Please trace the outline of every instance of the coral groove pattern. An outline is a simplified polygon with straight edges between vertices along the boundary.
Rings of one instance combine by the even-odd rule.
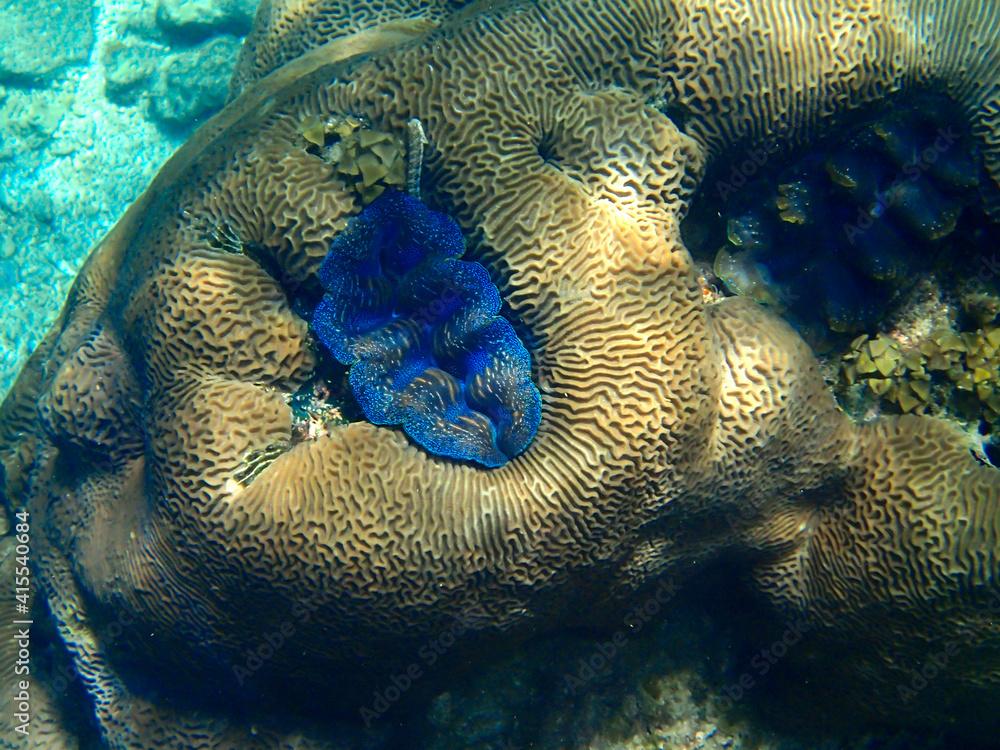
[[[341,0],[274,0],[269,18],[308,18],[255,31],[258,54],[242,94],[194,135],[93,252],[55,325],[0,408],[0,485],[6,505],[30,510],[38,595],[85,691],[96,729],[113,748],[331,748],[338,745],[316,727],[334,705],[347,713],[433,636],[460,622],[469,625],[452,654],[616,611],[625,597],[715,559],[738,560],[779,621],[800,621],[839,657],[825,678],[866,712],[996,736],[1000,677],[1000,567],[1000,472],[974,460],[971,438],[943,421],[910,416],[857,425],[838,410],[810,350],[787,324],[744,298],[707,306],[678,227],[707,164],[723,152],[762,141],[801,143],[863,104],[930,86],[951,97],[971,125],[992,180],[1000,178],[1000,4],[923,0],[706,2],[702,0],[550,0],[472,3],[422,31],[349,28],[327,46],[301,28],[323,28],[343,10]],[[312,436],[296,429],[291,400],[318,370],[314,339],[306,319],[320,299],[315,277],[332,244],[360,211],[357,193],[302,137],[302,122],[352,116],[399,138],[416,117],[427,135],[422,196],[461,225],[469,259],[487,268],[531,350],[533,374],[546,407],[530,448],[492,471],[425,452],[395,429],[355,421]],[[913,699],[902,703],[896,687],[958,634],[962,645],[945,670]],[[295,641],[241,673],[247,655],[292,622]],[[143,691],[144,675],[155,675],[160,692]],[[295,57],[266,76],[267,63]]]
[[[523,451],[536,433],[541,416],[541,396],[531,380],[530,356],[509,323],[498,315],[502,300],[483,265],[457,260],[466,250],[460,227],[443,214],[431,212],[418,199],[392,190],[375,200],[336,237],[318,275],[327,293],[313,315],[313,328],[337,361],[351,366],[350,385],[368,420],[379,425],[402,425],[408,435],[432,453],[496,468]]]

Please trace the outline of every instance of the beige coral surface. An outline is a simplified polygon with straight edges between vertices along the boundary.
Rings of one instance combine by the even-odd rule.
[[[758,139],[803,142],[849,109],[927,84],[949,91],[972,119],[994,179],[998,178],[998,4],[869,2],[703,2],[552,0],[441,9],[424,17],[375,15],[331,41],[340,3],[274,3],[262,9],[236,88],[304,52],[254,84],[192,138],[98,247],[79,276],[59,323],[33,357],[0,412],[0,453],[7,504],[32,512],[38,572],[59,633],[85,683],[105,741],[112,747],[327,747],[310,726],[309,706],[340,700],[343,711],[435,634],[460,620],[468,647],[578,621],[582,609],[612,612],[621,598],[722,555],[742,560],[758,588],[782,616],[804,618],[821,639],[853,647],[840,666],[868,707],[940,723],[948,713],[988,721],[1000,678],[1000,628],[989,601],[1000,596],[1000,474],[971,457],[971,440],[943,422],[913,417],[855,426],[835,406],[810,351],[788,325],[745,300],[706,306],[678,227],[708,160]],[[489,471],[428,455],[396,431],[356,422],[317,433],[297,431],[291,401],[323,359],[303,316],[317,301],[315,273],[330,241],[360,207],[358,196],[303,135],[303,121],[350,115],[402,139],[414,117],[428,136],[422,198],[461,222],[472,257],[488,267],[529,346],[543,402],[543,421],[532,447],[503,468]],[[252,727],[212,704],[215,692],[307,706],[300,726],[278,729],[264,710]],[[963,648],[932,687],[902,706],[896,688],[916,659],[956,637]],[[145,695],[133,688],[135,670],[185,684],[183,700]],[[295,640],[251,664],[245,656],[290,626]]]

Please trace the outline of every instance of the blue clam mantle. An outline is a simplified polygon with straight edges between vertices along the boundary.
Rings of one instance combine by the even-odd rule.
[[[413,440],[434,454],[496,468],[524,450],[535,436],[541,415],[541,397],[531,378],[529,354],[508,321],[498,315],[502,300],[483,265],[458,259],[464,252],[464,240],[458,225],[446,215],[431,211],[416,198],[394,191],[385,193],[362,211],[334,240],[318,274],[326,293],[314,312],[313,327],[321,341],[338,361],[350,367],[350,385],[366,417],[377,425],[400,425]]]

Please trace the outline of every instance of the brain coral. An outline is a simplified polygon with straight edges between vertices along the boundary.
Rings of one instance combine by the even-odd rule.
[[[97,248],[77,279],[61,319],[32,358],[0,411],[0,455],[5,503],[31,511],[37,578],[57,633],[83,682],[98,728],[111,747],[330,747],[311,723],[335,705],[346,712],[432,636],[462,623],[464,649],[613,611],[620,598],[721,556],[739,560],[780,616],[801,618],[836,654],[857,706],[927,721],[968,720],[967,730],[991,731],[1000,679],[1000,626],[990,607],[1000,594],[1000,474],[972,458],[969,438],[940,420],[908,416],[856,426],[837,409],[808,348],[787,324],[744,299],[706,305],[677,227],[709,159],[762,138],[798,143],[855,106],[927,85],[946,92],[969,119],[994,181],[1000,178],[1000,4],[921,1],[708,3],[692,0],[541,0],[535,3],[480,4],[413,26],[390,26],[317,33],[340,2],[271,4],[271,17],[308,19],[256,37],[259,73],[302,53],[247,89],[190,140]],[[400,138],[417,117],[428,139],[422,186],[427,204],[456,218],[469,242],[468,257],[488,268],[529,348],[544,407],[536,439],[525,452],[494,471],[430,455],[395,430],[355,421],[317,435],[296,430],[290,401],[325,363],[302,315],[320,301],[316,274],[329,247],[359,208],[356,193],[302,136],[303,120],[351,115]],[[958,635],[963,647],[932,685],[907,702],[896,691],[914,664]]]

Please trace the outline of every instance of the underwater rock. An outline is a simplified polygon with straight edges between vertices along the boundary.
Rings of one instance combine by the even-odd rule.
[[[74,97],[71,93],[59,87],[37,90],[12,88],[6,89],[0,88],[0,160],[10,159],[20,153],[42,149],[49,141],[73,103]]]
[[[0,83],[0,223],[18,242],[19,281],[13,286],[0,286],[0,298],[6,302],[0,334],[0,393],[6,393],[27,357],[27,342],[36,340],[58,314],[73,277],[97,236],[106,231],[125,207],[139,194],[162,164],[197,122],[183,122],[165,128],[150,119],[149,99],[157,71],[170,54],[172,40],[177,51],[186,51],[190,42],[176,37],[171,39],[155,24],[155,3],[113,0],[95,0],[91,15],[77,29],[91,33],[95,39],[79,65],[67,65],[42,78],[0,77],[11,85]],[[43,23],[57,30],[64,18],[72,20],[81,4],[67,2],[54,11],[48,3],[19,3],[16,11],[3,10],[4,22],[23,11],[49,13]],[[0,53],[32,57],[49,42],[39,35],[30,44],[4,45]],[[5,25],[0,34],[14,33],[12,25]],[[42,283],[25,283],[30,279],[42,279]]]
[[[669,602],[669,615],[649,616],[640,606],[625,612],[630,624],[593,634],[563,632],[533,640],[450,683],[447,690],[435,696],[426,709],[427,735],[411,740],[411,746],[430,750],[449,750],[527,748],[534,750],[673,750],[680,747],[702,750],[871,750],[877,748],[944,750],[940,740],[884,730],[865,736],[852,736],[849,726],[832,728],[795,725],[793,717],[767,718],[768,694],[775,693],[782,676],[777,672],[789,655],[774,635],[747,631],[746,616],[754,610],[748,602],[735,602],[720,581],[709,581],[693,591],[675,593]],[[706,600],[725,602],[724,612],[712,611]],[[793,634],[778,632],[796,648],[803,646]]]
[[[172,53],[161,65],[151,91],[149,109],[151,117],[166,126],[188,128],[223,105],[227,97],[228,79],[241,43],[238,39],[224,36],[212,39],[192,49]]]
[[[962,310],[977,326],[983,326],[1000,319],[1000,256],[995,256],[982,266],[980,276],[969,279],[959,287],[958,294]]]
[[[366,417],[376,425],[401,425],[407,434],[431,453],[496,468],[525,450],[535,434],[541,417],[541,398],[531,379],[530,357],[509,323],[498,315],[502,301],[485,268],[477,263],[457,260],[465,251],[461,228],[445,215],[431,212],[416,198],[391,190],[375,200],[336,237],[318,274],[326,293],[314,314],[313,325],[319,337],[337,360],[351,367],[350,384]]]
[[[249,29],[257,4],[257,0],[159,0],[156,10],[156,21],[159,27],[169,34],[188,39],[197,40],[220,33],[245,34]]]
[[[92,0],[0,0],[0,81],[46,84],[66,66],[85,61],[94,42],[93,16],[94,5]]]
[[[101,54],[101,60],[105,73],[106,92],[109,99],[122,104],[132,104],[137,100],[155,72],[164,55],[155,45],[139,39],[128,37],[123,40],[113,40],[105,44]]]

